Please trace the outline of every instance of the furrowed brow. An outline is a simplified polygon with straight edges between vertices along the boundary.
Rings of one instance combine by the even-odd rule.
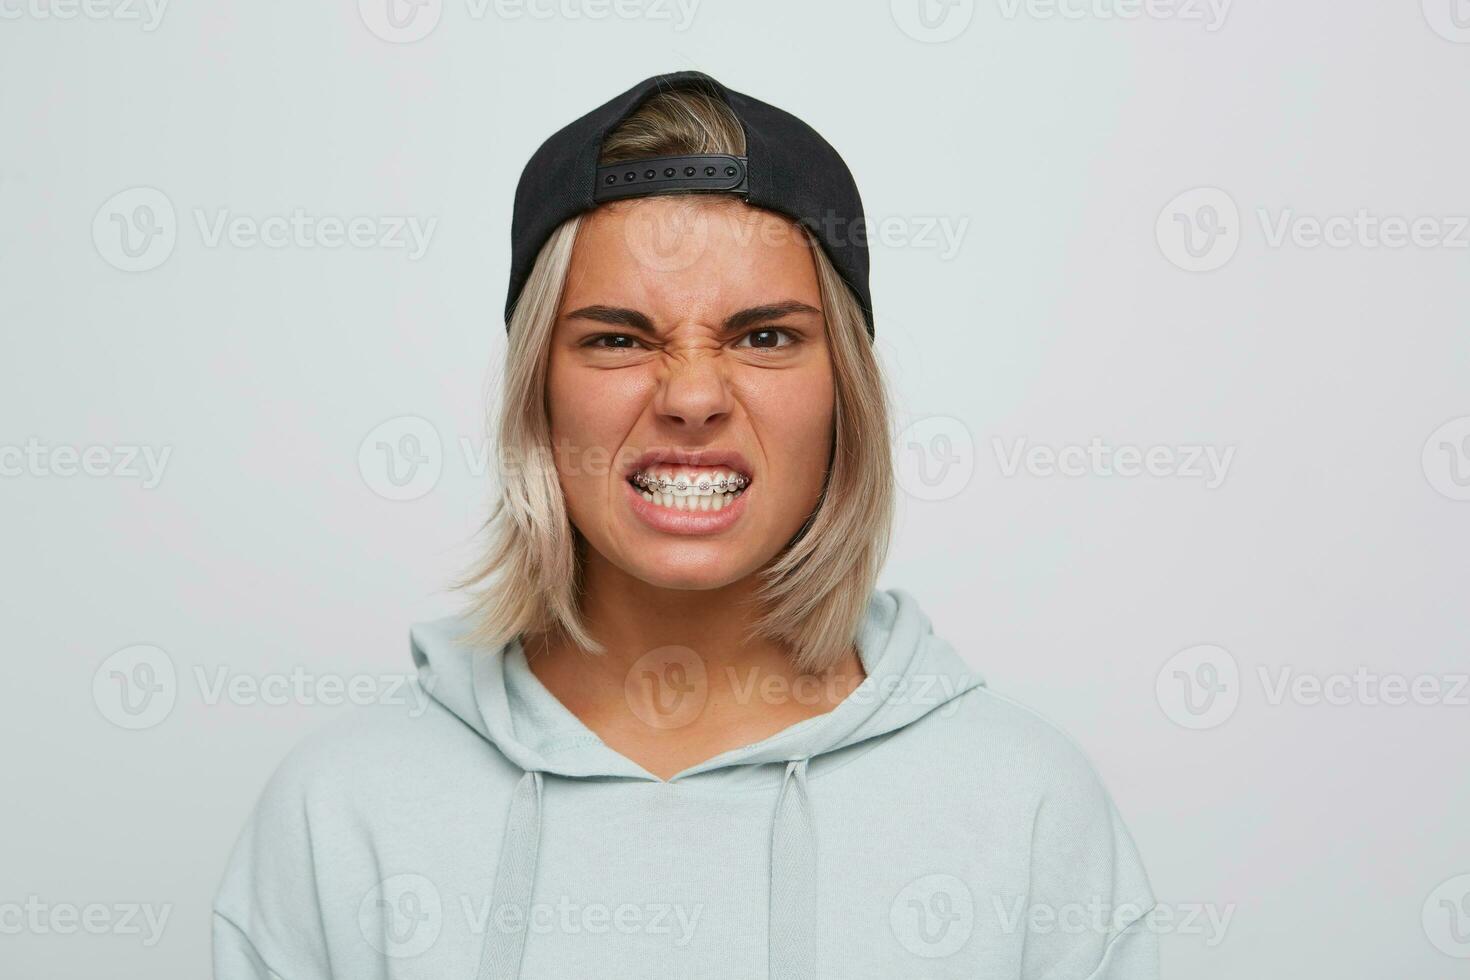
[[[722,325],[722,332],[728,334],[737,332],[753,325],[793,314],[821,314],[821,310],[796,300],[788,300],[744,309],[726,318]],[[590,305],[565,314],[565,319],[586,319],[653,335],[656,331],[650,319],[641,312],[633,309],[600,305]]]
[[[655,333],[653,325],[647,316],[637,310],[599,305],[592,305],[572,311],[565,315],[565,319],[585,319],[622,327],[651,335]]]
[[[802,302],[793,299],[749,308],[732,315],[725,320],[723,327],[724,333],[732,333],[759,323],[797,313],[808,313],[821,314],[820,310]]]

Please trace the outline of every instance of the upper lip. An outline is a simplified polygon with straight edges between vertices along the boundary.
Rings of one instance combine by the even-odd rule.
[[[739,475],[749,478],[753,476],[751,466],[739,451],[712,448],[697,450],[668,447],[650,449],[639,455],[625,474],[630,477],[638,472],[662,463],[693,468],[707,468],[724,467],[736,471]]]

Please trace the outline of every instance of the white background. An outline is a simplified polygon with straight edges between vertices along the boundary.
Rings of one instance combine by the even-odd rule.
[[[0,905],[170,907],[163,936],[0,931],[0,972],[7,977],[205,977],[210,900],[234,838],[266,777],[298,738],[349,707],[210,696],[215,680],[404,674],[408,625],[458,608],[445,585],[471,562],[490,487],[473,459],[501,358],[511,196],[523,162],[549,132],[649,74],[693,67],[803,116],[839,148],[857,176],[870,219],[891,223],[872,253],[879,350],[899,409],[896,453],[908,492],[883,585],[905,587],[992,686],[1033,706],[1071,732],[1095,760],[1139,844],[1161,903],[1231,915],[1227,932],[1165,935],[1165,975],[1180,978],[1451,978],[1469,967],[1440,898],[1463,898],[1470,865],[1470,705],[1380,703],[1371,677],[1430,678],[1447,695],[1466,670],[1470,470],[1470,261],[1464,106],[1470,75],[1470,13],[1463,1],[1165,3],[932,0],[927,29],[915,3],[628,3],[623,13],[572,1],[483,8],[474,0],[427,0],[398,43],[381,0],[170,5],[164,9],[0,0],[0,454],[0,605],[6,652],[1,701]],[[1059,450],[1097,438],[1105,447],[1207,447],[1232,454],[1225,478],[1006,470],[1016,440]],[[427,249],[211,242],[199,222],[292,214],[318,219],[435,221]],[[160,648],[173,668],[172,709],[139,731],[123,728],[107,658],[140,643]],[[1358,229],[1340,246],[1271,238],[1281,219],[1428,218],[1448,242],[1392,247]],[[418,423],[395,422],[358,451],[381,422],[419,417],[441,439],[440,474],[397,501],[374,452]],[[114,221],[143,220],[134,187],[156,188],[174,210],[173,232],[130,261]],[[1341,704],[1273,694],[1282,675],[1325,679],[1364,670]],[[1198,678],[1199,657],[1221,671],[1213,713],[1192,714],[1178,670]],[[112,476],[65,475],[67,453],[97,445]],[[171,454],[155,487],[141,458],[127,467],[127,446]]]

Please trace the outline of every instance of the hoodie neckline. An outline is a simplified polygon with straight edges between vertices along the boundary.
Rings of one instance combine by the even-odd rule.
[[[610,746],[558,698],[531,669],[521,638],[517,636],[507,643],[503,651],[505,684],[508,696],[523,709],[523,717],[538,719],[540,723],[554,726],[561,734],[557,740],[568,745],[585,746],[595,745],[624,760],[641,778],[660,783],[674,783],[695,775],[739,762],[744,756],[757,754],[774,742],[792,740],[823,723],[863,689],[877,667],[877,660],[870,645],[864,645],[861,636],[856,644],[858,656],[865,673],[864,681],[828,711],[797,721],[757,741],[731,748],[684,769],[665,779],[650,772],[633,760]]]
[[[411,646],[425,692],[494,745],[518,768],[571,778],[620,778],[671,783],[720,769],[812,758],[899,729],[984,682],[933,629],[929,620],[910,593],[896,589],[872,591],[856,642],[867,678],[831,711],[802,720],[762,740],[725,751],[664,781],[609,747],[547,690],[530,670],[517,638],[491,650],[468,642],[472,624],[458,616],[414,626]]]

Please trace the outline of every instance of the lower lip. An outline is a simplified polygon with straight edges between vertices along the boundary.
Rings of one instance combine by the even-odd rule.
[[[641,491],[625,480],[624,484],[634,513],[649,527],[667,533],[687,535],[705,535],[718,533],[734,525],[744,512],[746,499],[750,492],[749,486],[731,502],[718,511],[682,510],[665,507],[644,499]]]

